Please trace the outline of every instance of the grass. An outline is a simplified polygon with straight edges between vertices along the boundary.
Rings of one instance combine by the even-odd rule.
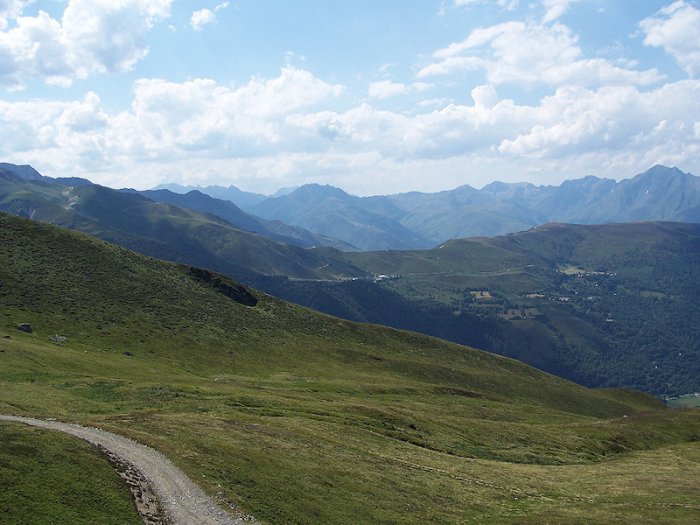
[[[0,522],[7,524],[80,524],[91,525],[95,523],[121,525],[142,523],[133,505],[127,488],[106,459],[92,446],[77,439],[60,433],[41,430],[19,424],[0,422]]]
[[[659,522],[690,523],[698,519],[700,413],[694,410],[670,410],[649,396],[624,390],[592,391],[510,360],[415,334],[341,321],[253,292],[259,301],[253,308],[240,304],[179,266],[160,262],[57,228],[0,215],[0,412],[56,418],[94,425],[133,437],[162,451],[221,502],[238,505],[266,523],[424,523]],[[31,322],[35,332],[26,335],[15,328],[19,322]],[[61,347],[48,340],[55,333],[69,338]]]
[[[700,310],[695,299],[700,283],[694,270],[698,265],[699,225],[666,223],[638,223],[596,226],[572,225],[549,225],[524,232],[486,239],[458,239],[431,250],[344,253],[345,260],[375,274],[387,274],[395,277],[377,285],[388,299],[397,295],[407,303],[402,316],[386,316],[380,300],[363,304],[361,297],[348,302],[345,310],[325,299],[322,289],[307,297],[291,294],[292,299],[355,319],[377,321],[397,327],[406,327],[522,360],[534,366],[587,385],[603,387],[622,386],[641,389],[663,398],[695,392],[700,388],[697,345]],[[518,311],[531,309],[526,324]],[[345,298],[339,293],[334,300],[342,305]],[[353,308],[356,302],[364,308]]]

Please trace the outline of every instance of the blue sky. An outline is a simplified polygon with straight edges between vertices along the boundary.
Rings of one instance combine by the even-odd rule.
[[[590,174],[621,179],[663,162],[700,175],[700,3],[696,0],[634,2],[627,0],[350,0],[222,0],[193,2],[173,0],[0,0],[0,161],[31,164],[47,176],[83,176],[110,186],[148,188],[164,182],[235,185],[247,190],[270,193],[281,187],[313,182],[336,185],[356,194],[435,191],[467,184],[480,187],[494,180],[555,184]]]

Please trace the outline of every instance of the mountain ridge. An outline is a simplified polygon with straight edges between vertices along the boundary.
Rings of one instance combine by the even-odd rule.
[[[337,238],[366,250],[427,248],[454,238],[498,235],[526,230],[535,226],[551,222],[598,224],[647,220],[665,220],[681,222],[700,222],[700,178],[675,168],[657,165],[644,172],[619,182],[590,175],[580,179],[569,179],[557,186],[537,186],[530,183],[507,183],[495,181],[478,190],[468,185],[434,193],[412,192],[364,197],[357,197],[333,186],[305,185],[290,193],[261,201],[249,210],[266,218],[274,218]],[[348,225],[354,225],[354,232]]]
[[[262,201],[249,209],[250,212],[270,220],[277,220],[345,241],[361,249],[380,249],[422,247],[429,247],[433,243],[411,231],[392,218],[374,211],[362,205],[362,198],[350,195],[342,189],[327,185],[307,184],[287,194]]]
[[[16,215],[43,221],[85,232],[145,254],[173,261],[204,266],[223,273],[240,277],[258,273],[274,275],[281,274],[295,278],[322,279],[363,276],[364,272],[337,260],[298,246],[290,245],[244,230],[213,214],[205,214],[165,202],[157,202],[134,191],[121,191],[97,185],[65,186],[50,179],[26,180],[13,173],[0,173],[0,210]]]

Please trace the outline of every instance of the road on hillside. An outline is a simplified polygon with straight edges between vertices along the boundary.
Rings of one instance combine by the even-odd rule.
[[[105,451],[113,464],[117,464],[122,478],[125,470],[137,470],[136,477],[141,479],[139,485],[136,489],[139,494],[152,488],[166,517],[148,516],[139,508],[145,523],[166,523],[174,525],[258,525],[257,521],[249,516],[232,517],[223,510],[165,456],[151,448],[136,442],[129,438],[99,429],[54,421],[7,415],[0,415],[0,421],[16,422],[67,433],[86,441]],[[128,481],[134,495],[134,476],[129,476]]]

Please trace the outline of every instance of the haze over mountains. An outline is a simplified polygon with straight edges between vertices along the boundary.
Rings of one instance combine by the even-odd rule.
[[[266,198],[230,187],[226,192],[218,187],[196,187],[200,191],[215,197],[229,199],[243,209],[266,219],[277,220],[337,239],[364,250],[428,248],[453,238],[497,235],[519,231],[550,222],[593,224],[647,220],[662,220],[682,222],[700,222],[700,178],[673,168],[658,165],[641,174],[618,182],[593,176],[567,181],[558,186],[538,186],[528,183],[511,183],[493,182],[479,190],[467,185],[451,190],[434,193],[411,192],[385,196],[357,197],[331,186],[309,184],[280,196]],[[170,185],[172,191],[186,191],[192,188]]]
[[[197,198],[220,205],[222,214],[232,219],[238,209],[229,201],[217,201],[202,194],[189,194],[190,208],[181,207],[165,202],[158,202],[132,190],[120,191],[89,183],[77,186],[64,184],[64,179],[34,178],[27,180],[6,168],[0,174],[0,210],[16,215],[64,226],[87,233],[145,254],[169,260],[203,266],[238,277],[255,273],[284,275],[295,278],[324,279],[365,275],[363,271],[348,267],[345,263],[328,260],[323,256],[303,248],[317,243],[318,236],[297,228],[258,219],[241,212],[237,216],[239,224],[234,224],[217,215],[195,211]],[[164,201],[163,192],[154,192]],[[254,228],[262,234],[253,233]],[[172,194],[175,201],[180,198]]]
[[[242,208],[250,207],[268,198],[268,196],[261,194],[243,191],[233,185],[226,187],[213,185],[207,186],[184,186],[173,183],[167,183],[156,186],[153,190],[167,190],[174,193],[181,194],[185,194],[193,191],[197,191],[218,199],[230,201]]]
[[[493,184],[479,191],[463,187],[451,192],[360,198],[334,188],[310,185],[255,205],[295,203],[288,211],[304,210],[309,224],[326,219],[336,235],[352,235],[357,244],[381,243],[382,251],[358,252],[340,241],[246,213],[229,201],[212,198],[196,190],[183,195],[164,190],[140,192],[110,189],[81,180],[43,178],[28,167],[0,167],[0,210],[79,230],[148,255],[219,271],[271,294],[339,317],[417,331],[513,357],[587,386],[630,386],[663,396],[700,391],[696,366],[688,366],[698,354],[696,326],[700,326],[695,270],[700,256],[700,225],[655,222],[600,226],[550,225],[520,234],[445,242],[430,250],[385,251],[392,243],[429,242],[388,216],[412,201],[414,218],[432,213],[447,201],[456,214],[462,201],[467,216],[474,202],[495,202],[491,197],[501,195],[501,203],[536,202],[535,195],[551,209],[585,218],[602,217],[593,196],[600,195],[600,206],[639,218],[659,216],[692,220],[697,212],[697,178],[674,169],[658,167],[620,184],[590,177],[554,188],[561,197],[541,197],[553,187]],[[589,194],[575,188],[591,187]],[[307,248],[324,242],[326,247]]]

